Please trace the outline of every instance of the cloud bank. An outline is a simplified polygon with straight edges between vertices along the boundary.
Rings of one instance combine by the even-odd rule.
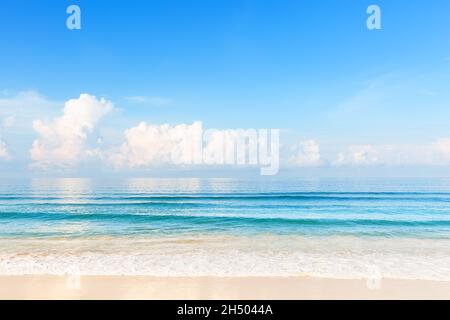
[[[279,156],[278,152],[279,142],[278,131],[269,133],[264,130],[245,129],[203,130],[203,124],[199,121],[191,124],[181,124],[173,126],[167,124],[161,125],[154,125],[143,122],[136,126],[125,131],[125,141],[118,150],[111,150],[109,158],[115,167],[140,168],[149,168],[164,165],[176,165],[183,166],[200,165],[204,166],[219,165],[262,166],[260,173],[270,175],[279,171]]]
[[[29,121],[28,128],[33,131],[25,147],[29,152],[33,168],[74,168],[93,159],[101,161],[101,165],[127,170],[155,168],[161,166],[185,167],[194,165],[201,167],[224,165],[239,165],[247,167],[257,165],[270,167],[276,163],[271,160],[278,159],[278,154],[271,154],[268,147],[260,141],[261,130],[253,129],[204,129],[202,122],[174,124],[153,124],[143,121],[134,126],[120,129],[99,125],[104,118],[115,109],[112,102],[87,94],[81,94],[78,98],[66,101],[61,114],[54,116],[52,120],[44,120],[43,116],[55,113],[54,104],[35,91],[24,91],[13,96],[0,93],[0,160],[12,160],[11,149],[14,145],[14,155],[18,154],[17,142],[10,137],[12,133],[22,133],[25,123],[24,118],[40,113]],[[366,144],[345,146],[333,154],[327,153],[323,156],[320,144],[315,140],[299,141],[286,145],[280,162],[280,166],[295,169],[314,167],[364,167],[387,166],[441,166],[450,165],[450,138],[441,138],[429,143],[391,144]],[[114,133],[112,137],[100,138],[96,135],[101,127]],[[266,139],[266,144],[270,144],[270,139]]]
[[[322,161],[320,150],[320,146],[318,142],[314,140],[309,140],[301,142],[294,144],[290,147],[290,153],[291,155],[288,161],[290,166],[305,167],[311,167],[320,166],[324,164],[323,159]]]
[[[337,159],[332,163],[336,166],[374,166],[378,165],[387,166],[432,165],[450,165],[450,138],[441,138],[429,144],[415,144],[371,145],[357,145],[351,146],[345,151],[338,154]]]

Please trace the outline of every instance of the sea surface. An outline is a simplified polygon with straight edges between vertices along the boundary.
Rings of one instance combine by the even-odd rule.
[[[230,179],[157,179],[143,178],[116,180],[65,179],[38,179],[22,181],[0,181],[0,274],[70,274],[180,276],[291,276],[302,275],[341,278],[387,277],[392,278],[450,280],[450,179],[267,179],[244,180]]]

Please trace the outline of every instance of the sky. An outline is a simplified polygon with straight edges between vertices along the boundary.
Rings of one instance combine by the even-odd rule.
[[[0,7],[0,176],[33,174],[76,176],[113,173],[127,175],[166,175],[240,174],[245,171],[259,176],[262,163],[255,166],[229,166],[200,163],[193,165],[173,163],[173,153],[180,160],[186,157],[186,138],[208,129],[217,129],[218,134],[235,133],[237,129],[280,129],[280,174],[317,175],[427,175],[448,176],[450,172],[450,2],[443,0],[426,1],[300,0],[219,0],[89,1],[61,0],[2,0]],[[81,30],[69,30],[65,24],[69,16],[65,11],[69,5],[78,5],[81,11]],[[369,14],[365,11],[373,3],[381,9],[381,30],[369,30],[366,24]],[[209,153],[217,152],[218,137],[204,144]]]

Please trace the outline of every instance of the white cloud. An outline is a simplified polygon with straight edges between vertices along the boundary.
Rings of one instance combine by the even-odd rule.
[[[143,105],[153,107],[161,107],[170,105],[172,102],[172,100],[168,98],[160,97],[156,97],[136,96],[131,96],[124,98],[128,101],[135,104]]]
[[[125,142],[117,149],[111,150],[109,158],[116,167],[141,168],[148,168],[163,165],[201,165],[205,166],[218,165],[228,165],[251,166],[260,165],[263,174],[271,174],[271,170],[278,171],[279,158],[278,149],[278,131],[270,133],[270,142],[267,130],[241,129],[232,129],[218,130],[214,129],[204,130],[201,122],[195,122],[191,124],[181,124],[173,126],[167,124],[161,125],[153,125],[143,122],[136,126],[125,131]],[[268,150],[270,144],[270,153]]]
[[[0,139],[0,160],[8,160],[10,159],[10,155],[6,147],[6,145],[4,141]]]
[[[27,137],[31,137],[33,133],[31,125],[34,119],[45,116],[48,117],[56,116],[62,103],[49,100],[36,91],[30,91],[23,91],[15,93],[4,91],[0,93],[0,130],[5,130],[14,126],[14,131],[20,134],[21,138]],[[15,145],[24,145],[25,141],[15,141]]]
[[[303,167],[319,166],[323,164],[321,157],[319,144],[314,140],[308,140],[306,141],[300,142],[290,147],[290,156],[288,160],[289,164],[294,166]]]
[[[9,160],[11,157],[6,145],[5,141],[1,139],[1,135],[0,137],[0,160]],[[14,123],[14,117],[7,117],[0,121],[0,134],[5,130],[9,129]]]
[[[153,125],[142,122],[137,126],[129,129],[125,131],[125,141],[118,151],[113,151],[110,157],[114,164],[119,167],[124,166],[132,168],[158,166],[156,165],[175,163],[191,163],[194,152],[193,148],[195,143],[202,134],[202,126],[201,122],[195,122],[191,125],[185,124],[181,124],[173,126],[167,124],[159,125]]]
[[[30,142],[25,139],[30,138],[32,133],[31,123],[35,118],[44,114],[49,115],[53,114],[56,109],[57,103],[49,100],[38,92],[33,90],[14,92],[3,89],[0,93],[0,157],[3,159],[11,159],[11,151],[10,147],[14,145],[14,154],[18,151],[25,151],[28,147]],[[8,149],[4,138],[6,134],[12,137],[8,137],[9,142]],[[10,130],[13,126],[14,130]]]
[[[26,91],[22,91],[15,94],[12,94],[7,91],[3,91],[0,95],[0,108],[24,107],[28,105],[48,105],[48,100],[41,95],[37,91],[31,90]]]
[[[350,146],[347,151],[339,153],[333,164],[337,166],[365,166],[382,165],[393,166],[416,165],[450,165],[450,138],[443,138],[429,144],[417,145],[410,144],[376,145],[360,145]]]
[[[432,149],[436,151],[444,161],[450,161],[450,138],[443,138],[436,141],[432,144]]]
[[[51,167],[71,167],[76,165],[87,158],[98,153],[95,149],[89,148],[88,142],[88,137],[94,130],[99,120],[102,118],[114,108],[112,103],[102,98],[99,100],[94,96],[87,94],[81,94],[79,98],[67,101],[63,111],[63,115],[47,122],[40,120],[33,121],[33,127],[39,136],[33,143],[30,153],[33,161],[33,165],[44,168]]]
[[[360,145],[356,146],[350,146],[346,152],[342,152],[338,154],[337,158],[334,162],[334,165],[338,166],[345,165],[370,165],[377,164],[379,160],[379,154],[382,148],[377,148],[373,146],[367,145]]]
[[[39,92],[31,90],[27,91],[23,91],[13,94],[8,93],[10,92],[3,92],[0,95],[0,115],[5,116],[9,116],[13,113],[24,113],[25,115],[36,114],[36,112],[41,112],[46,109],[57,106],[55,102],[50,101],[39,93]]]

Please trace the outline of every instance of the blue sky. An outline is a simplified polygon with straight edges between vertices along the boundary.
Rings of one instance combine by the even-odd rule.
[[[404,159],[421,152],[407,151],[416,147],[424,148],[449,137],[450,99],[450,4],[447,0],[421,1],[364,1],[354,0],[288,1],[201,0],[191,1],[158,0],[152,1],[65,1],[43,0],[39,1],[3,0],[0,6],[0,32],[2,43],[0,54],[0,119],[14,116],[15,124],[1,130],[0,137],[9,150],[9,161],[0,162],[0,168],[27,167],[30,161],[29,150],[37,135],[31,124],[34,119],[50,119],[61,114],[65,102],[86,93],[112,102],[116,109],[96,130],[111,140],[109,144],[119,143],[124,131],[143,121],[154,124],[189,124],[199,120],[207,128],[279,128],[283,130],[283,144],[313,141],[319,145],[321,157],[329,168],[341,152],[347,158],[347,150],[355,145],[373,148],[373,161],[383,165],[405,165],[386,152],[402,152]],[[82,29],[69,31],[66,27],[66,7],[72,4],[80,5],[82,15]],[[366,7],[376,3],[382,11],[382,30],[367,30],[366,25]],[[15,103],[24,92],[33,92],[45,107],[26,108],[14,115]],[[445,159],[429,161],[431,150],[424,151],[428,160],[421,159],[412,165],[446,164],[447,145],[441,143],[439,148]]]

